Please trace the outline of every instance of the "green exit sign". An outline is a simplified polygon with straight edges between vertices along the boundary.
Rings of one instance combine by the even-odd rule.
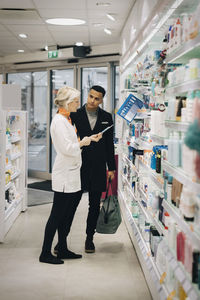
[[[56,51],[48,51],[48,58],[57,58],[58,56],[58,50],[54,50]]]

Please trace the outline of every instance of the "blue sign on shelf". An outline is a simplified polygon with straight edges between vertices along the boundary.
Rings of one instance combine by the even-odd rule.
[[[119,109],[117,113],[120,116],[130,123],[132,122],[132,121],[136,116],[138,112],[138,110],[142,108],[143,106],[143,102],[132,94],[130,94],[122,105]]]

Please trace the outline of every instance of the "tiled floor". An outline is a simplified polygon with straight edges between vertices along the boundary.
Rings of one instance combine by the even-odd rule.
[[[51,208],[51,204],[29,207],[27,211],[19,216],[6,238],[4,243],[0,245],[0,300],[62,300],[66,299],[83,300],[129,300],[150,300],[151,296],[148,289],[142,272],[135,253],[124,224],[121,224],[116,234],[112,235],[104,235],[96,234],[95,240],[96,254],[88,254],[84,253],[85,228],[85,223],[87,212],[87,194],[84,194],[76,214],[69,239],[68,238],[70,250],[83,254],[83,258],[79,260],[67,260],[64,265],[52,265],[39,263],[38,258],[40,253],[44,230],[45,225]]]

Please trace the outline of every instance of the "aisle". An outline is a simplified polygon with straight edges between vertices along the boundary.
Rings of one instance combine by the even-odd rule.
[[[46,264],[39,263],[38,258],[40,252],[44,228],[52,204],[30,207],[26,213],[21,214],[8,234],[4,244],[0,244],[0,300],[63,300],[67,299],[82,300],[97,300],[101,299],[108,300],[124,300],[129,299],[136,300],[140,299],[149,300],[151,297],[142,272],[128,235],[124,224],[121,225],[116,235],[96,235],[95,241],[96,249],[96,254],[88,254],[84,253],[85,228],[85,222],[87,211],[87,196],[85,193],[77,211],[69,240],[69,245],[70,249],[83,254],[83,259],[74,261],[65,261],[64,265],[55,266]]]

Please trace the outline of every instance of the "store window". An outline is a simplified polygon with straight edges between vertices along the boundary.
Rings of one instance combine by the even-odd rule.
[[[74,69],[66,69],[64,70],[52,70],[51,73],[52,92],[51,95],[51,120],[56,113],[57,109],[57,108],[55,104],[54,103],[54,99],[56,96],[58,89],[66,85],[72,87],[74,87]],[[50,168],[51,170],[55,159],[56,153],[52,143],[51,144],[50,148],[51,150],[51,166]]]
[[[47,171],[46,156],[47,158],[47,138],[46,134],[47,130],[47,72],[32,72],[22,73],[8,74],[8,84],[17,84],[21,86],[21,92],[22,110],[28,111],[28,169],[31,170],[43,171],[41,172]]]
[[[81,95],[82,105],[86,103],[87,101],[87,97],[90,87],[92,87],[94,85],[98,85],[102,86],[107,92],[107,84],[108,72],[108,68],[106,67],[84,67],[86,68],[82,68],[81,87]],[[103,108],[106,107],[107,97],[107,95],[105,95],[103,104]]]

